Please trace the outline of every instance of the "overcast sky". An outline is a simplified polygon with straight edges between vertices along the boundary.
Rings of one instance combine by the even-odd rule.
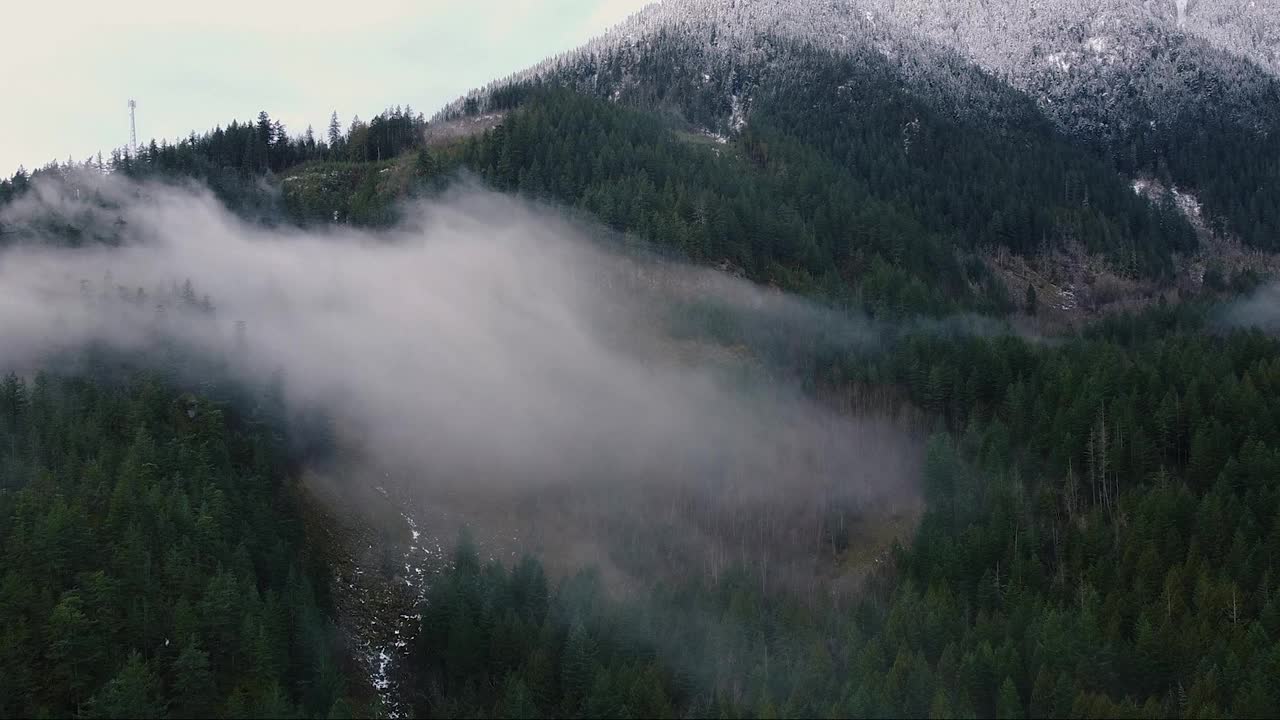
[[[0,50],[6,59],[0,77],[0,175],[8,176],[21,164],[31,169],[54,159],[79,161],[101,150],[104,154],[128,142],[128,98],[136,98],[139,143],[154,138],[173,138],[238,119],[251,119],[263,108],[283,121],[291,133],[301,133],[309,123],[322,133],[331,111],[337,110],[345,128],[356,113],[366,120],[388,106],[409,104],[429,116],[443,104],[468,90],[583,42],[648,3],[644,0],[359,0],[341,3],[286,0],[220,0],[196,3],[179,0],[40,0],[6,6],[0,26]]]

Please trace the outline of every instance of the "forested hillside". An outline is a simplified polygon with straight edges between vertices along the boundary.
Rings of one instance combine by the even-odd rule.
[[[1198,244],[1192,228],[1168,194],[1157,204],[1133,193],[1115,165],[1078,151],[1016,93],[993,86],[985,92],[1009,125],[993,133],[986,120],[958,118],[900,88],[896,72],[874,53],[850,58],[796,45],[788,48],[787,82],[757,93],[749,123],[730,139],[676,117],[631,109],[539,83],[514,85],[492,95],[490,109],[506,113],[498,127],[479,136],[424,146],[421,121],[392,110],[343,134],[334,124],[327,142],[307,136],[291,139],[263,113],[256,125],[236,124],[172,144],[150,145],[135,156],[117,155],[103,168],[141,179],[199,178],[240,214],[269,223],[391,225],[403,200],[440,190],[457,170],[471,170],[498,187],[580,208],[607,225],[692,260],[741,267],[752,278],[882,316],[936,315],[963,309],[1002,314],[1022,304],[1021,287],[1010,289],[990,275],[985,260],[996,249],[1031,257],[1066,248],[1097,254],[1118,276],[1171,282],[1174,257],[1193,252]],[[657,52],[638,66],[664,94],[649,99],[641,88],[631,100],[684,109],[715,116],[717,95],[704,96],[664,71],[673,57]],[[0,200],[22,194],[31,179],[21,173],[0,185]],[[17,240],[25,229],[0,225],[0,239]],[[64,176],[69,166],[50,166],[36,175]],[[68,243],[85,242],[67,222]]]
[[[731,574],[714,583],[694,577],[624,601],[609,600],[590,573],[549,586],[540,566],[528,559],[508,571],[495,562],[483,567],[465,538],[450,573],[432,587],[419,652],[426,669],[425,708],[448,715],[722,716],[987,717],[1268,717],[1280,702],[1274,680],[1280,660],[1280,603],[1274,565],[1280,554],[1280,500],[1274,482],[1280,459],[1274,440],[1280,407],[1269,400],[1280,377],[1280,344],[1253,331],[1207,336],[1198,311],[1156,313],[1111,324],[1052,349],[1014,339],[910,337],[881,359],[817,368],[831,390],[867,372],[890,377],[919,403],[946,418],[929,446],[924,477],[929,508],[918,531],[851,606],[763,593],[751,574]]]
[[[1012,0],[923,3],[870,1],[867,6],[879,17],[953,48],[1036,98],[1049,116],[1076,136],[1110,154],[1125,173],[1158,175],[1196,193],[1225,227],[1258,247],[1276,249],[1280,236],[1277,220],[1276,108],[1280,103],[1280,83],[1276,76],[1280,9],[1273,1],[1225,0],[1218,2],[1094,0],[1049,4]]]
[[[81,163],[54,163],[33,172],[20,168],[13,176],[0,182],[0,206],[26,193],[35,177],[60,177],[79,169],[121,174],[130,178],[167,181],[195,180],[209,187],[219,199],[246,216],[272,223],[283,219],[285,208],[280,196],[280,173],[313,163],[354,164],[361,165],[389,160],[420,144],[425,122],[420,113],[396,106],[377,115],[367,123],[355,117],[348,128],[343,128],[335,111],[324,136],[319,138],[310,126],[303,134],[292,134],[264,110],[251,122],[234,121],[209,131],[173,141],[153,139],[133,152],[117,149],[106,159],[100,154]],[[371,222],[376,209],[355,210],[355,222]],[[327,207],[322,219],[330,221],[352,219],[349,212],[341,212],[336,218]],[[310,219],[307,207],[289,207],[297,220]],[[0,225],[0,244],[6,240],[5,228]]]
[[[644,108],[660,107],[715,131],[735,133],[749,126],[763,94],[797,89],[809,76],[791,54],[796,45],[888,70],[899,92],[948,115],[976,121],[985,129],[1049,122],[1067,137],[1077,150],[1104,160],[1126,176],[1150,176],[1198,195],[1221,228],[1257,247],[1274,250],[1280,237],[1276,202],[1280,81],[1274,73],[1274,2],[1184,3],[1179,11],[1174,1],[1099,0],[1050,4],[1016,0],[924,2],[865,0],[793,4],[780,0],[681,0],[652,5],[592,42],[500,81],[449,107],[442,116],[500,105],[511,85],[533,80],[568,84],[579,91]],[[837,79],[816,88],[825,93],[844,82]],[[827,107],[819,104],[797,108],[804,113]]]
[[[1171,255],[1195,249],[1193,230],[1171,205],[1155,206],[1125,188],[1112,168],[1079,155],[1046,129],[995,135],[943,119],[893,90],[892,80],[868,67],[859,82],[854,63],[841,68],[822,56],[808,67],[811,74],[786,92],[758,99],[753,121],[733,144],[694,135],[677,144],[671,128],[657,119],[568,93],[530,89],[530,100],[494,131],[468,147],[463,161],[500,185],[583,207],[618,229],[630,230],[702,260],[728,259],[757,277],[802,290],[818,284],[828,295],[849,297],[851,287],[862,287],[861,307],[898,309],[898,313],[939,312],[951,301],[992,311],[1000,307],[999,291],[982,273],[978,251],[998,246],[1029,255],[1073,240],[1109,257],[1123,272],[1157,276],[1171,272]],[[788,278],[798,268],[808,277]]]
[[[264,396],[250,410],[189,392],[155,372],[89,374],[38,374],[30,384],[10,373],[0,385],[0,533],[5,551],[0,556],[0,714],[7,716],[156,717],[167,716],[285,717],[300,713],[322,716],[346,707],[341,648],[325,612],[327,576],[304,549],[278,427],[279,413]]]
[[[0,180],[0,261],[28,262],[72,290],[1,308],[0,430],[0,717],[339,717],[406,713],[442,717],[1275,717],[1280,706],[1280,340],[1264,321],[1274,294],[1252,295],[1280,238],[1280,85],[1263,50],[1238,51],[1242,28],[1264,39],[1269,27],[1207,22],[1202,6],[1084,3],[1106,16],[1090,25],[1066,6],[1026,17],[1013,51],[997,54],[989,20],[949,4],[813,3],[781,16],[779,2],[682,1],[647,10],[602,39],[459,100],[429,122],[406,107],[294,135],[267,113],[186,137]],[[146,267],[131,201],[190,183],[198,188],[166,230],[205,238],[184,222],[208,222],[255,249],[272,297],[292,311],[314,297],[326,341],[296,354],[298,369],[244,358],[246,342],[278,350],[298,343],[289,322],[225,316],[179,276],[157,291],[123,286],[91,264],[121,252]],[[444,273],[364,260],[468,224],[456,198],[479,185],[515,196],[525,222],[591,236],[592,252],[651,263],[591,265],[558,246],[509,258],[486,243],[462,268],[487,270],[495,285],[452,296]],[[995,257],[1038,267],[1067,258],[1128,282],[1134,307],[1061,332],[1027,278],[1000,276]],[[21,355],[22,339],[55,340],[84,306],[141,317],[142,341]],[[332,528],[305,515],[321,495],[299,478],[320,468],[337,488],[375,494],[390,512],[334,502]],[[678,448],[729,438],[742,407],[768,410],[739,443],[688,454],[615,446],[685,430]],[[290,294],[288,243],[361,250],[316,261],[317,291]],[[304,359],[350,345],[363,355],[344,388]],[[400,413],[335,421],[306,402],[347,410],[367,390]],[[1212,266],[1211,241],[1252,248],[1228,277]],[[363,346],[350,318],[376,318],[400,344]],[[163,328],[201,325],[217,343],[184,346]],[[385,286],[405,291],[367,315],[343,315]],[[34,332],[20,321],[43,303],[69,310]],[[441,528],[415,525],[413,503],[438,510]],[[653,393],[647,382],[675,371],[680,393]],[[445,524],[465,526],[452,555],[438,544]],[[627,374],[616,383],[584,369],[585,359]],[[485,457],[457,460],[432,432]],[[359,632],[381,624],[387,646],[362,645]],[[475,366],[504,372],[503,383],[473,382]],[[398,588],[406,608],[374,596],[374,586]],[[421,420],[485,429],[467,438]],[[312,392],[285,396],[291,372]],[[584,275],[611,292],[585,293]],[[579,450],[584,465],[555,465]],[[343,261],[373,276],[342,274]]]

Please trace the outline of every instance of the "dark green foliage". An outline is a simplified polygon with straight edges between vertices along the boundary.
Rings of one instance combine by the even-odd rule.
[[[1192,188],[1218,230],[1228,232],[1253,246],[1273,251],[1280,247],[1280,120],[1273,115],[1260,127],[1253,127],[1223,113],[1214,102],[1201,102],[1184,108],[1170,121],[1157,124],[1138,123],[1131,137],[1120,140],[1112,149],[1121,167],[1127,172],[1151,174],[1166,184]],[[1273,80],[1260,92],[1259,105],[1280,106],[1280,81]],[[1223,92],[1223,88],[1212,88],[1215,94]]]
[[[334,663],[334,634],[322,611],[282,482],[283,456],[269,426],[222,404],[175,391],[148,374],[126,383],[39,375],[31,385],[12,375],[0,382],[0,623],[0,715],[143,717],[235,714],[237,704],[251,714],[325,713],[344,692],[339,677],[320,670]]]
[[[162,717],[163,709],[158,699],[158,681],[138,652],[134,651],[118,674],[88,701],[88,716],[98,718],[136,718],[140,720]]]
[[[615,229],[634,234],[676,254],[698,261],[741,267],[751,278],[843,302],[886,316],[945,312],[959,306],[993,309],[1003,307],[1004,299],[978,263],[960,264],[950,238],[930,232],[911,211],[869,195],[864,184],[801,143],[777,144],[768,159],[760,157],[767,143],[753,135],[739,143],[721,144],[708,140],[681,140],[665,120],[565,91],[543,90],[494,130],[467,145],[462,161],[499,187],[554,199],[583,209]]]
[[[1193,231],[1171,206],[1153,206],[1127,189],[1113,168],[1075,149],[1043,124],[997,132],[946,119],[896,86],[890,72],[803,54],[794,71],[806,79],[760,97],[744,133],[729,144],[690,134],[682,141],[668,120],[562,90],[527,87],[523,104],[496,129],[468,145],[462,161],[498,186],[581,207],[617,230],[633,233],[694,260],[739,266],[755,279],[830,298],[886,317],[942,313],[960,307],[991,310],[1008,307],[1000,288],[985,272],[977,254],[998,244],[1027,256],[1072,240],[1111,258],[1116,267],[1155,276],[1170,272],[1172,254],[1195,247]]]
[[[681,693],[676,678],[656,661],[647,631],[631,622],[604,598],[597,576],[588,572],[565,580],[551,593],[540,564],[528,557],[509,571],[497,563],[481,565],[474,546],[465,536],[458,546],[452,570],[436,578],[426,602],[416,657],[421,666],[425,697],[423,710],[435,715],[479,715],[505,717],[670,717],[672,697]]]
[[[916,339],[904,341],[883,369],[923,402],[928,390],[921,378],[939,374],[951,378],[940,402],[958,439],[938,439],[930,446],[924,484],[929,508],[912,548],[900,556],[901,582],[884,608],[886,623],[878,633],[892,632],[896,616],[925,626],[900,637],[910,652],[923,652],[949,697],[966,698],[980,715],[1154,715],[1247,714],[1280,707],[1270,668],[1280,653],[1275,559],[1280,556],[1280,450],[1275,440],[1280,421],[1280,343],[1255,332],[1204,335],[1197,312],[1163,310],[1102,325],[1087,337],[1037,349],[1017,339]]]
[[[267,172],[279,172],[305,162],[319,160],[379,161],[389,159],[421,143],[425,122],[420,113],[415,115],[411,109],[396,107],[379,114],[368,123],[354,120],[348,134],[331,137],[328,145],[315,139],[314,134],[291,137],[278,121],[272,121],[266,111],[260,112],[255,122],[234,122],[201,135],[194,135],[175,143],[153,141],[132,156],[114,152],[109,163],[111,169],[135,176],[168,175],[204,179],[218,192],[219,172],[229,171],[244,179]]]
[[[1079,241],[1090,251],[1107,255],[1118,268],[1136,259],[1137,271],[1156,276],[1171,272],[1171,253],[1192,250],[1197,244],[1191,228],[1172,206],[1154,206],[1131,191],[1114,167],[1085,152],[1052,129],[1048,123],[1020,109],[1026,100],[1013,90],[991,91],[998,103],[1021,121],[1004,127],[985,118],[961,120],[948,117],[926,99],[910,95],[886,58],[870,51],[849,59],[800,48],[788,81],[763,95],[754,111],[745,141],[764,144],[755,154],[769,158],[797,142],[807,145],[813,158],[823,157],[854,178],[865,195],[908,211],[920,225],[963,246],[1000,245],[1027,256],[1070,240]],[[778,158],[796,174],[808,167],[789,159],[791,149]]]
[[[578,207],[613,227],[690,259],[744,269],[750,277],[890,318],[968,310],[1003,313],[1016,305],[986,270],[981,257],[1000,245],[1027,256],[1074,242],[1107,258],[1118,272],[1162,276],[1171,271],[1173,254],[1194,248],[1195,235],[1171,203],[1152,205],[1129,190],[1114,167],[1064,140],[1020,95],[979,74],[974,79],[994,107],[971,118],[907,91],[897,71],[876,54],[843,59],[804,47],[785,47],[777,70],[741,68],[743,77],[761,75],[748,122],[732,140],[703,134],[699,127],[719,128],[724,94],[677,83],[660,92],[659,84],[619,105],[561,89],[524,84],[496,91],[487,109],[511,111],[501,126],[462,148],[421,148],[424,124],[406,110],[387,111],[368,124],[357,121],[327,144],[309,136],[292,140],[263,112],[256,123],[234,124],[175,144],[153,143],[133,156],[115,155],[108,165],[128,177],[198,177],[241,214],[271,222],[392,224],[398,201],[441,186],[445,175],[461,166],[476,170],[494,185]],[[660,79],[671,68],[644,54],[637,72]],[[4,183],[0,197],[19,194],[29,181],[24,174]],[[621,73],[615,61],[604,59],[602,72]],[[263,184],[263,174],[279,173],[277,181]],[[671,117],[674,109],[696,125]]]
[[[281,123],[272,120],[264,110],[253,122],[232,121],[229,125],[173,142],[153,140],[132,153],[115,150],[105,161],[100,155],[79,165],[53,163],[30,174],[21,168],[11,179],[0,181],[0,207],[25,193],[34,177],[65,178],[75,170],[116,173],[139,180],[199,180],[234,211],[248,218],[273,223],[285,218],[298,222],[339,221],[370,225],[390,223],[390,205],[409,188],[399,187],[393,197],[376,197],[366,192],[363,198],[350,199],[362,180],[377,178],[373,173],[385,166],[372,165],[370,172],[350,173],[351,167],[387,161],[421,145],[426,124],[421,114],[398,106],[378,114],[368,123],[356,120],[345,135],[337,126],[331,127],[328,142],[316,139],[313,132],[291,137]],[[316,163],[333,163],[336,170],[329,185],[344,191],[343,204],[317,208],[311,203],[287,197],[289,184],[273,182],[275,175]],[[6,229],[0,225],[0,245],[5,242]]]
[[[305,225],[344,222],[367,226],[386,226],[398,219],[393,210],[396,202],[408,195],[410,180],[396,163],[317,162],[294,168],[282,181],[282,197],[287,215],[295,222]]]
[[[482,569],[469,550],[428,602],[420,657],[432,670],[435,705],[452,713],[532,714],[735,716],[1001,717],[1274,715],[1280,700],[1274,679],[1280,666],[1280,484],[1280,342],[1254,332],[1207,335],[1198,310],[1191,308],[1117,320],[1055,346],[1033,345],[1015,337],[906,336],[879,360],[863,358],[827,377],[854,384],[872,375],[893,380],[920,402],[934,403],[945,428],[928,445],[922,486],[929,508],[910,547],[898,548],[852,607],[761,592],[759,579],[734,572],[709,585],[694,578],[617,603],[597,597],[581,579],[562,584],[544,614],[524,614],[517,576],[542,577],[528,560],[509,577],[497,565]],[[655,696],[642,712],[638,677],[652,676]],[[630,696],[616,685],[618,663],[629,669]]]
[[[1195,307],[1117,318],[1054,344],[954,332],[889,332],[882,351],[794,348],[783,321],[763,332],[709,307],[692,307],[680,320],[722,338],[748,337],[817,393],[889,386],[934,418],[922,485],[928,509],[913,540],[884,559],[855,603],[763,593],[757,577],[730,571],[713,584],[692,577],[634,600],[610,601],[589,572],[550,586],[539,563],[483,564],[469,539],[430,589],[417,650],[423,709],[437,715],[654,717],[675,716],[1275,716],[1280,698],[1280,343],[1257,333],[1210,334]],[[791,47],[788,84],[760,86],[745,130],[723,143],[696,130],[723,127],[725,94],[659,78],[628,106],[526,84],[496,91],[487,109],[511,111],[499,127],[458,147],[422,148],[420,120],[401,110],[330,131],[328,144],[292,139],[269,117],[111,159],[113,170],[135,177],[198,177],[244,214],[287,215],[299,223],[390,224],[397,200],[435,187],[453,170],[468,166],[498,187],[564,203],[662,249],[889,319],[966,310],[1037,312],[1035,287],[1010,300],[983,268],[982,254],[997,245],[1027,255],[1072,240],[1133,272],[1160,277],[1195,240],[1170,203],[1152,207],[1129,191],[1110,162],[1080,153],[1042,122],[980,124],[903,91],[880,59],[845,61]],[[331,632],[289,514],[282,481],[283,409],[278,393],[264,391],[251,418],[207,398],[182,398],[149,375],[129,384],[40,376],[31,387],[11,375],[0,392],[0,715],[349,715]],[[1124,172],[1164,167],[1159,180],[1196,183],[1212,216],[1260,246],[1277,222],[1275,136],[1210,154],[1211,125],[1188,121],[1172,131],[1186,143],[1135,147]],[[322,455],[333,441],[323,423],[288,432],[299,452]],[[1215,291],[1241,291],[1259,279],[1210,267],[1205,284]],[[25,192],[31,177],[23,172],[0,184],[0,205]],[[626,69],[606,59],[590,71],[616,77]],[[276,172],[282,193],[262,193],[261,179]],[[1019,98],[1006,98],[1009,117],[1022,118]],[[86,241],[69,223],[68,245]],[[179,307],[199,304],[185,287]],[[635,110],[642,98],[659,112]]]

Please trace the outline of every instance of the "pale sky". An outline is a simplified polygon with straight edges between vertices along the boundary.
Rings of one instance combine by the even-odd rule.
[[[128,144],[128,98],[136,98],[139,144],[153,138],[178,138],[238,119],[253,119],[261,109],[284,122],[291,134],[301,133],[309,123],[321,135],[334,109],[346,128],[355,114],[366,120],[389,106],[409,104],[429,117],[442,105],[466,91],[582,43],[647,4],[647,0],[357,0],[340,3],[286,0],[217,0],[199,3],[174,0],[38,0],[6,5],[0,25],[0,51],[5,59],[0,81],[0,176],[9,177],[21,163],[31,170],[52,160],[78,160]]]

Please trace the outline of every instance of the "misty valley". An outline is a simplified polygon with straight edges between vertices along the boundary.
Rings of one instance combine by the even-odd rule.
[[[1273,717],[1280,712],[1280,143],[1279,8],[1266,4],[1091,0],[1086,3],[673,0],[647,6],[591,42],[463,95],[429,118],[405,105],[298,134],[269,113],[0,179],[0,717],[1151,717]]]
[[[113,246],[69,250],[50,242],[11,248],[0,272],[13,316],[3,357],[11,367],[40,369],[9,378],[15,434],[46,400],[46,383],[87,383],[90,399],[147,384],[189,424],[212,423],[211,432],[253,432],[250,485],[268,482],[299,521],[339,526],[341,532],[310,530],[293,539],[341,570],[316,576],[354,627],[329,628],[336,646],[345,632],[387,710],[436,706],[411,643],[433,647],[424,608],[436,607],[459,533],[479,532],[484,544],[457,549],[477,564],[481,547],[499,575],[505,562],[543,557],[553,577],[579,578],[584,592],[633,598],[654,583],[744,583],[760,597],[784,591],[809,603],[846,603],[920,513],[918,478],[927,425],[904,400],[867,408],[856,394],[836,403],[804,391],[793,368],[821,347],[844,353],[873,352],[882,332],[869,318],[853,318],[721,273],[622,248],[602,230],[564,219],[554,210],[467,186],[422,203],[414,220],[392,231],[265,229],[237,218],[206,192],[82,174],[40,189],[7,209],[6,220],[29,233],[59,214],[87,220],[116,235]],[[203,488],[179,458],[133,490],[111,489],[107,514],[156,511],[118,508],[154,495],[185,510],[153,530],[171,548],[202,516]],[[66,454],[75,439],[54,434],[12,460],[80,483],[87,462],[109,477],[130,470],[91,448]],[[147,423],[141,422],[120,443],[154,445]],[[230,560],[191,549],[215,567]],[[385,602],[382,617],[357,606]],[[62,573],[79,574],[77,552]],[[552,621],[537,615],[524,621],[539,627]],[[246,428],[230,430],[242,412]]]

